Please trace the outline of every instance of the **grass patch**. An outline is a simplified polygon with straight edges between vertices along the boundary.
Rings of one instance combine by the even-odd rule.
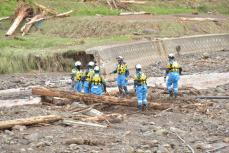
[[[69,0],[65,1],[61,0],[27,0],[28,3],[31,3],[35,1],[38,3],[46,6],[56,10],[59,12],[65,12],[70,10],[74,10],[73,15],[76,16],[93,16],[97,14],[106,15],[118,15],[122,10],[115,9],[111,10],[105,2],[97,2],[99,1],[91,2],[78,2],[75,0]],[[196,10],[189,5],[193,3],[194,2],[188,2],[183,0],[169,1],[164,2],[164,1],[155,0],[153,1],[148,1],[146,4],[142,5],[129,5],[128,8],[133,11],[144,11],[155,14],[171,14],[190,13]],[[216,11],[222,14],[224,14],[229,15],[229,5],[228,0],[225,0],[210,2],[202,0],[198,2],[197,9],[199,12],[203,12],[205,13],[211,11]],[[17,0],[0,0],[0,16],[9,16],[14,14],[15,9],[17,5]]]
[[[110,8],[105,5],[102,4],[97,2],[92,3],[86,2],[78,2],[74,0],[69,0],[65,1],[61,0],[57,0],[53,1],[49,0],[41,0],[37,1],[33,0],[27,0],[28,3],[32,3],[34,1],[38,3],[48,7],[54,9],[59,12],[65,12],[70,10],[74,10],[73,15],[76,16],[93,16],[97,14],[106,15],[118,15],[120,11],[121,10],[115,9],[111,10]],[[13,15],[15,10],[17,6],[17,1],[15,0],[0,0],[0,17],[3,16],[8,16]]]
[[[3,16],[10,16],[14,14],[15,9],[17,5],[17,1],[15,0],[0,0],[0,17]]]
[[[219,2],[215,2],[215,4],[214,5],[210,3],[201,3],[199,7],[197,8],[199,12],[207,13],[210,12],[217,12],[221,14],[228,15],[229,15],[229,4],[228,0],[223,0]]]
[[[180,7],[174,8],[163,7],[157,6],[143,6],[138,9],[140,12],[140,10],[144,10],[146,12],[158,15],[161,14],[163,15],[168,14],[175,14],[188,13],[192,13],[193,11],[193,9],[191,8],[184,8]]]
[[[82,51],[88,48],[100,45],[111,44],[117,42],[123,42],[131,40],[131,36],[126,35],[122,36],[102,37],[95,38],[75,39],[55,37],[50,37],[42,35],[36,36],[32,36],[34,35],[16,39],[1,38],[0,45],[0,74],[11,73],[27,72],[33,70],[38,70],[42,69],[44,71],[64,71],[70,69],[73,61],[69,59],[64,59],[62,54],[70,50],[78,51]]]
[[[53,47],[57,45],[65,45],[63,46],[73,45],[74,42],[67,38],[53,37],[47,37],[35,36],[32,36],[28,37],[19,37],[12,39],[4,38],[6,39],[1,39],[0,44],[0,48],[4,48],[8,47],[17,48],[31,49],[42,48],[46,48]]]

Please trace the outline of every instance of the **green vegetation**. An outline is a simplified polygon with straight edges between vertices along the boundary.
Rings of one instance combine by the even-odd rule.
[[[62,54],[70,50],[78,51],[82,51],[90,47],[100,45],[104,45],[108,43],[123,42],[130,41],[131,37],[127,35],[119,36],[104,37],[100,38],[72,39],[68,38],[53,37],[42,35],[35,34],[37,35],[33,35],[25,37],[17,37],[13,39],[11,38],[3,39],[2,36],[0,43],[0,74],[9,73],[26,72],[32,70],[38,70],[41,65],[43,70],[52,71],[54,67],[59,67],[61,71],[63,66],[55,66],[58,64],[66,65],[74,61],[67,61],[63,58]],[[69,65],[65,70],[70,67]]]
[[[10,0],[8,1],[4,0],[0,0],[0,17],[3,16],[9,16],[14,14],[15,9],[17,5],[17,4],[16,0]]]
[[[215,2],[215,4],[214,5],[208,2],[209,3],[205,2],[207,3],[201,3],[199,7],[197,8],[199,12],[205,12],[203,13],[212,12],[217,12],[221,14],[228,15],[229,15],[229,1],[225,0],[221,0],[223,1]]]
[[[141,6],[143,7],[139,7],[138,10],[141,11],[139,10],[144,10],[146,12],[158,15],[163,14],[173,14],[188,13],[192,13],[193,11],[193,9],[191,8],[180,7],[174,8],[165,7],[155,6]]]
[[[121,11],[125,11],[126,10],[121,10],[115,9],[111,10],[107,5],[105,1],[84,2],[80,2],[75,0],[28,0],[26,1],[31,3],[34,1],[56,10],[59,12],[63,12],[71,10],[75,10],[74,11],[73,15],[78,16],[93,16],[97,14],[106,15],[118,15]],[[155,0],[153,1],[149,1],[144,5],[130,5],[129,4],[128,9],[132,11],[144,11],[155,14],[169,14],[186,13],[190,13],[196,10],[195,7],[192,6],[193,2],[191,1],[182,0],[170,1],[165,1]],[[200,12],[205,12],[203,13],[209,12],[216,11],[223,14],[229,15],[229,5],[228,0],[224,0],[211,2],[200,0],[197,9]],[[0,16],[8,16],[14,14],[14,11],[17,5],[17,0],[0,0]]]
[[[65,0],[67,1],[61,0],[54,0],[56,1],[49,0],[29,0],[30,3],[32,3],[32,1],[34,1],[47,7],[54,9],[59,12],[65,12],[71,10],[75,11],[74,12],[73,15],[78,16],[93,16],[97,14],[106,15],[118,15],[120,11],[120,10],[115,9],[111,10],[110,8],[103,4],[98,2],[91,3],[85,2],[78,2],[75,0]],[[9,16],[14,14],[15,9],[17,5],[17,0],[0,0],[0,17],[3,16]]]

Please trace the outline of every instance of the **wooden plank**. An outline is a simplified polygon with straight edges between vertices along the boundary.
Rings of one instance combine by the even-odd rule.
[[[18,119],[12,120],[0,121],[0,129],[6,129],[14,127],[16,125],[31,125],[41,123],[54,122],[62,119],[62,117],[61,116],[53,115],[49,115],[47,116],[39,116],[27,118]]]

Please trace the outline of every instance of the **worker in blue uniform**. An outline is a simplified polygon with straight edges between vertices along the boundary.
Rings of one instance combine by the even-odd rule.
[[[74,90],[77,92],[81,92],[82,90],[83,84],[82,79],[83,73],[81,69],[82,64],[81,63],[80,61],[76,61],[75,63],[75,67],[73,71],[74,72],[73,75],[74,83],[75,81]]]
[[[116,58],[118,62],[117,66],[116,64],[116,69],[112,72],[109,74],[113,74],[118,73],[117,82],[118,87],[120,95],[128,95],[128,91],[127,86],[128,82],[129,72],[127,65],[124,61],[124,58],[121,56],[120,56]]]
[[[134,86],[135,92],[137,96],[138,104],[138,111],[140,112],[145,109],[147,109],[147,95],[148,91],[147,86],[147,82],[146,84],[147,79],[146,75],[142,72],[142,66],[139,64],[138,64],[135,66],[136,72],[134,80]]]
[[[166,81],[166,77],[168,76],[167,83],[166,82],[168,92],[171,97],[174,93],[175,98],[176,97],[178,96],[178,84],[182,70],[182,69],[179,64],[175,59],[175,58],[174,54],[169,54],[168,57],[168,61],[169,61],[166,67],[166,72],[164,78],[165,82]]]
[[[100,72],[100,68],[97,66],[95,66],[94,70],[94,74],[92,78],[91,77],[90,86],[91,91],[90,89],[91,94],[99,95],[99,96],[103,95],[106,91],[106,84],[104,79],[101,75]]]
[[[89,94],[90,92],[90,86],[89,88],[90,81],[92,78],[94,74],[94,69],[95,63],[92,61],[91,60],[88,64],[86,71],[84,72],[82,80],[83,80],[83,84],[84,92],[85,94]]]

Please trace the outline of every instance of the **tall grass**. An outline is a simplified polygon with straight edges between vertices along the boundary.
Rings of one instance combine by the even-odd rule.
[[[31,70],[53,71],[57,70],[58,71],[62,71],[69,70],[71,66],[73,61],[70,59],[64,59],[62,55],[65,52],[69,50],[74,50],[75,52],[84,50],[90,47],[118,42],[124,42],[130,40],[130,36],[116,36],[96,38],[86,38],[82,40],[78,39],[63,38],[57,37],[52,37],[41,35],[36,34],[36,36],[33,35],[21,38],[20,37],[16,39],[12,39],[1,37],[0,46],[0,74],[10,73],[27,72]]]

